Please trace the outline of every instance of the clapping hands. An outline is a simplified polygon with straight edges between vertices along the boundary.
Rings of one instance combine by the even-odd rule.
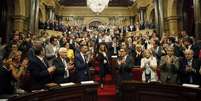
[[[56,67],[54,66],[52,66],[48,68],[48,70],[49,74],[53,74],[56,69]]]

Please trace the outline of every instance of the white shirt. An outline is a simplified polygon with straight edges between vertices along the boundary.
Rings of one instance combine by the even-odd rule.
[[[44,60],[43,57],[39,56],[37,56],[47,68],[48,68],[47,65]]]
[[[84,61],[85,63],[86,61],[84,55],[81,51],[80,53]]]
[[[105,35],[104,38],[105,42],[112,42],[112,40],[111,36],[107,35]]]
[[[63,62],[65,67],[65,71],[66,71],[64,75],[64,78],[68,78],[69,77],[69,73],[68,66],[65,59],[62,59],[62,63]]]
[[[108,58],[105,52],[102,53],[103,55],[106,59],[104,59],[104,63],[105,65],[108,61]]]
[[[151,58],[146,59],[148,58],[142,58],[141,61],[141,68],[145,68],[145,67],[148,63],[149,65],[148,71],[149,69],[151,73],[151,81],[157,81],[158,79],[157,73],[150,68],[151,67],[156,67],[157,69],[157,59],[154,57],[149,57]],[[145,76],[146,69],[145,69],[142,74],[142,81],[146,81]]]

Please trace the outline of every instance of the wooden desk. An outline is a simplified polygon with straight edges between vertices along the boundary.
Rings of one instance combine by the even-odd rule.
[[[143,70],[139,67],[141,66],[135,66],[137,67],[133,67],[132,70],[133,76],[133,80],[138,81],[142,81],[142,76]],[[160,69],[158,67],[157,72],[158,77],[160,80]]]
[[[185,87],[177,85],[167,85],[156,83],[150,83],[150,84],[133,81],[123,81],[121,85],[120,90],[122,94],[121,99],[120,101],[201,101],[201,89],[199,88],[193,88]]]
[[[96,83],[92,84],[88,84],[86,85],[76,84],[71,86],[61,87],[51,89],[44,91],[39,92],[31,93],[21,96],[14,97],[9,99],[8,101],[97,101],[97,90],[98,84]]]

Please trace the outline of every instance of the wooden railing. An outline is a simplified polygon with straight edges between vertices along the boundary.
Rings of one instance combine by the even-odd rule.
[[[23,95],[10,98],[8,101],[97,101],[97,90],[98,84],[96,83],[92,84],[87,84],[83,85],[81,84],[77,84],[69,86],[63,87],[58,87],[43,91],[36,92],[32,93],[30,93]]]
[[[120,88],[121,95],[122,93],[121,100],[119,101],[201,101],[201,89],[199,88],[195,88],[185,87],[178,85],[166,85],[158,83],[145,83],[133,81],[123,81]]]
[[[141,66],[136,66],[138,67],[133,67],[132,70],[133,76],[133,80],[138,81],[142,81],[142,74],[143,70],[139,67]],[[160,69],[158,69],[156,70],[159,80],[160,78]]]

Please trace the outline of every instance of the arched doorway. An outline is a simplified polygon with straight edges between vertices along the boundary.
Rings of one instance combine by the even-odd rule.
[[[14,14],[14,4],[12,0],[1,0],[0,7],[0,39],[1,43],[5,43],[7,42],[9,37],[8,33],[11,33],[12,31],[12,25],[11,27],[12,23],[12,14]]]
[[[99,28],[97,27],[103,23],[99,21],[92,21],[94,22],[90,22],[89,25],[90,28]]]
[[[7,28],[7,19],[8,13],[7,0],[2,0],[0,4],[0,14],[1,12],[0,21],[0,33],[1,41],[5,42],[4,41],[5,37],[6,39],[5,34],[7,33],[6,28],[7,30],[6,26]]]
[[[155,10],[153,9],[150,14],[150,18],[149,22],[150,24],[150,28],[153,28],[151,29],[155,28]]]
[[[193,0],[184,0],[183,2],[182,13],[183,27],[184,30],[188,32],[189,35],[195,36],[195,21],[194,17],[195,19],[194,14],[194,9]]]

